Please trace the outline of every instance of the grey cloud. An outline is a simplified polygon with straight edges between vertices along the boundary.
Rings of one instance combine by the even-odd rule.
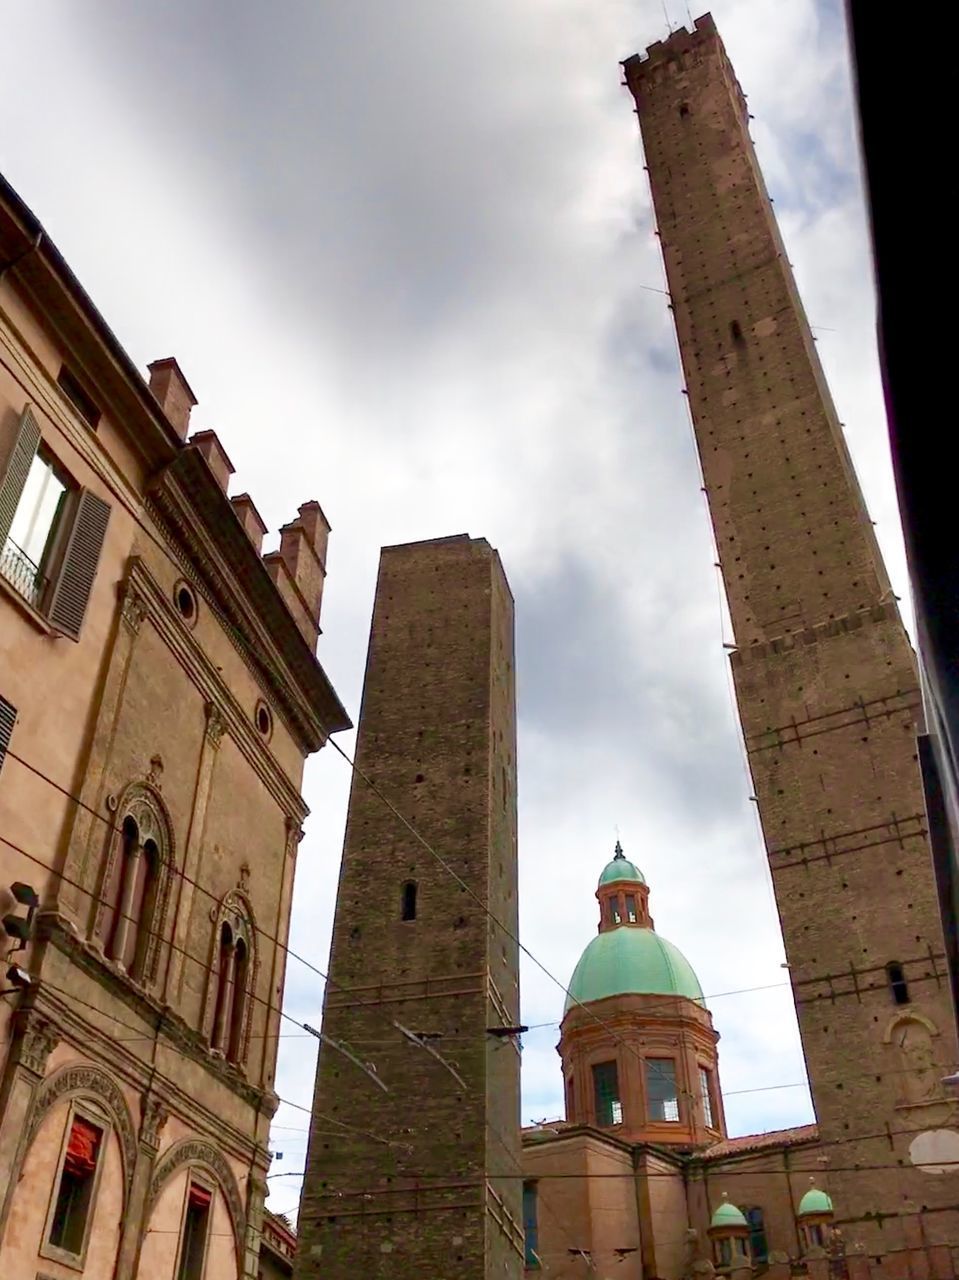
[[[6,139],[3,162],[131,351],[143,361],[175,349],[201,399],[196,425],[215,426],[264,515],[275,527],[304,498],[317,495],[334,524],[320,654],[351,710],[357,710],[378,546],[466,530],[499,547],[518,602],[522,939],[564,983],[596,926],[595,880],[618,826],[649,877],[657,927],[686,951],[710,994],[782,980],[778,926],[733,720],[710,544],[665,298],[635,122],[616,62],[664,33],[660,0],[492,0],[476,3],[379,0],[128,4],[40,0],[5,16],[14,59],[0,87],[6,119],[29,117]],[[838,331],[819,343],[869,496],[895,558],[897,539],[873,349],[870,281],[849,114],[848,75],[833,3],[716,0],[712,6],[755,114],[760,150],[813,321]],[[305,790],[313,812],[299,857],[292,945],[324,968],[350,775],[330,749],[309,764]],[[799,1079],[798,1041],[787,989],[716,1000],[727,1090]],[[530,1037],[523,1059],[528,1105],[539,1116],[563,1109],[552,1029]],[[729,1115],[741,1132],[807,1118],[804,1101],[788,1091],[737,1095]],[[277,1085],[300,1103],[312,1097],[312,1044],[284,1038]],[[530,964],[524,966],[523,1013],[529,1023],[559,1018],[563,994]],[[316,1019],[323,982],[291,959],[286,1002],[294,1015]],[[305,1123],[302,1113],[280,1111],[279,1123]]]

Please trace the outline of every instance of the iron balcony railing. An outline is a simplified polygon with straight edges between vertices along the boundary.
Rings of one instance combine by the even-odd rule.
[[[12,539],[8,538],[0,555],[0,575],[21,595],[34,607],[39,607],[45,580],[38,567]]]

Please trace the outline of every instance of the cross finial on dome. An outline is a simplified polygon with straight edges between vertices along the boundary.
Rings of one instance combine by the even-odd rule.
[[[614,859],[625,859],[625,857],[620,840],[617,839],[614,850]]]

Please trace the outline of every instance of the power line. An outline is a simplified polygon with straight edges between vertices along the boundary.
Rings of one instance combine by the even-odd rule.
[[[645,1061],[638,1052],[580,1000],[493,914],[482,900],[379,789],[334,740],[329,739],[330,744],[377,797],[428,851],[440,865],[519,949],[580,1008],[598,1025],[604,1028],[615,1042],[641,1062]],[[114,818],[106,818],[74,794],[14,752],[8,750],[8,755],[73,802],[108,826],[111,832],[117,832],[121,827]],[[291,950],[276,937],[254,925],[255,931],[302,963],[334,988],[351,995],[357,995],[357,990],[343,986],[310,962]],[[97,894],[0,835],[1,840],[51,873],[100,904],[112,905]],[[202,971],[214,973],[214,966],[205,963],[152,928],[149,933],[193,961]],[[222,900],[179,868],[172,867],[171,872],[218,904]],[[278,1012],[280,1017],[290,1021],[302,1031],[305,1025],[286,1013],[278,1006],[250,991],[251,998]],[[361,1001],[364,1005],[377,1006],[377,1001]],[[692,1099],[695,1095],[689,1090],[683,1090],[684,1095]]]
[[[112,834],[122,831],[122,822],[113,817],[106,817],[68,789],[64,787],[36,766],[27,761],[8,747],[6,757],[12,759],[55,789],[68,800],[106,825]],[[332,981],[325,973],[309,960],[295,952],[276,936],[254,923],[255,932],[292,958],[299,962],[326,981]],[[222,899],[198,881],[189,876],[180,868],[171,865],[170,873],[184,883],[201,892],[218,905]],[[48,870],[63,879],[73,887],[78,888],[102,905],[112,905],[107,901],[52,867],[47,865]],[[350,992],[350,988],[334,984],[343,991]]]
[[[486,1180],[557,1181],[579,1180],[588,1181],[632,1180],[681,1177],[679,1170],[645,1170],[639,1175],[634,1169],[611,1172],[554,1172],[537,1169],[533,1176],[527,1171],[488,1171],[480,1181],[451,1178],[449,1174],[425,1174],[420,1171],[398,1170],[395,1176],[417,1180],[419,1192],[431,1190],[430,1181],[435,1181],[438,1186],[472,1187],[485,1185]],[[736,1169],[724,1167],[715,1174],[723,1178],[739,1176],[750,1178],[767,1175],[780,1175],[793,1177],[804,1171],[787,1168],[762,1168]],[[862,1173],[894,1170],[902,1173],[904,1165],[896,1163],[865,1164],[829,1166],[822,1176],[840,1173]],[[337,1191],[329,1190],[323,1193],[326,1197],[342,1197],[375,1194],[401,1194],[407,1189],[375,1187]],[[959,1167],[959,1160],[936,1160],[926,1163],[944,1168]],[[305,1177],[308,1171],[300,1170],[281,1175],[291,1177]]]
[[[487,916],[562,990],[600,1026],[607,1030],[615,1042],[630,1051],[640,1063],[648,1063],[631,1045],[621,1039],[612,1028],[581,1001],[571,995],[566,987],[486,907],[481,900],[396,808],[349,758],[339,745],[331,740],[331,744],[378,797],[426,848],[455,881],[478,903]],[[100,904],[111,905],[108,901],[59,870],[0,835],[0,840],[59,879],[73,887]],[[114,831],[119,829],[117,823],[93,810],[77,797],[67,791],[41,771],[13,753],[7,752],[16,760],[70,799],[91,812]],[[256,931],[306,965],[336,989],[352,995],[358,995],[356,989],[343,986],[296,953],[290,951],[272,935],[254,925]],[[159,931],[150,929],[149,935],[157,938],[175,951],[183,955],[202,971],[209,974],[214,972],[214,967],[171,940],[167,940]],[[251,1000],[264,1005],[278,1014],[280,1018],[290,1022],[306,1036],[305,1025],[279,1007],[250,989],[247,994]],[[797,1087],[809,1082],[798,1082],[781,1085],[763,1086],[749,1089],[724,1091],[722,1096],[728,1096]],[[197,881],[187,876],[179,868],[171,868],[172,874],[178,875],[218,904],[222,900]],[[737,994],[788,985],[784,983],[743,989],[716,995]],[[698,1096],[693,1090],[679,1089],[678,1093],[692,1100]],[[857,971],[862,974],[884,970],[884,966],[874,966]],[[927,975],[926,978],[915,978],[910,981],[916,983],[926,980],[938,980],[935,975]],[[375,1008],[379,1002],[366,1000],[359,1002]],[[855,993],[836,992],[832,998]],[[132,1030],[139,1030],[130,1024],[121,1024]],[[153,1036],[140,1036],[145,1040],[153,1040]],[[544,1023],[537,1026],[560,1025],[553,1023]],[[256,1038],[270,1038],[268,1034]],[[389,1047],[387,1042],[383,1042],[383,1047]],[[100,1013],[105,1012],[91,1005]],[[679,997],[670,997],[678,1002]],[[865,990],[876,989],[868,986]],[[814,981],[826,980],[822,978]],[[818,998],[831,998],[826,996]]]

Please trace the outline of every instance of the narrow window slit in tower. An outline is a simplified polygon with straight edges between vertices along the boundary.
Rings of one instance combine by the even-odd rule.
[[[408,882],[403,886],[402,897],[402,908],[401,917],[403,921],[411,921],[416,919],[417,897],[417,885],[413,882]]]
[[[902,966],[897,962],[889,962],[886,967],[887,975],[894,1001],[898,1005],[910,1004],[910,997]]]

